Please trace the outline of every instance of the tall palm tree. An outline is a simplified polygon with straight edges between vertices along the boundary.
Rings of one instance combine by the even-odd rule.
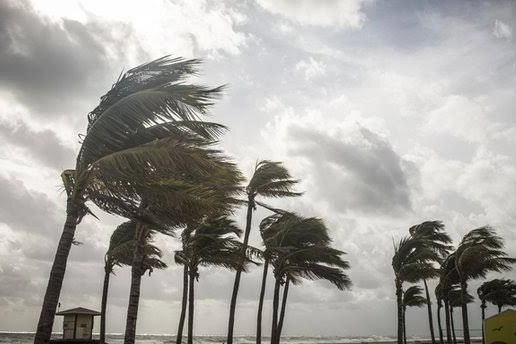
[[[248,245],[249,237],[251,229],[252,218],[253,212],[256,208],[256,200],[257,196],[278,198],[279,197],[289,197],[300,196],[301,193],[293,191],[294,186],[298,183],[298,180],[293,179],[288,171],[281,162],[276,162],[264,160],[257,163],[253,174],[246,188],[247,202],[247,212],[243,243],[243,251]],[[234,282],[230,305],[228,324],[227,344],[233,344],[233,333],[234,327],[236,306],[242,270],[237,268]],[[242,257],[244,256],[244,252],[242,252]]]
[[[134,243],[135,230],[136,226],[134,221],[127,221],[118,226],[111,236],[109,247],[105,257],[105,264],[104,269],[105,273],[102,297],[101,310],[100,335],[100,343],[104,344],[106,329],[105,322],[110,275],[112,274],[115,266],[130,266],[132,263],[135,241]],[[144,272],[148,271],[150,275],[154,269],[163,269],[168,266],[161,260],[162,254],[161,250],[153,244],[151,238],[147,238],[144,248],[144,257],[142,269]]]
[[[167,56],[129,70],[119,78],[110,91],[103,96],[100,103],[88,116],[88,126],[73,170],[66,170],[61,175],[67,195],[66,219],[51,270],[34,339],[35,344],[47,343],[51,335],[53,323],[67,264],[67,260],[74,237],[76,228],[84,216],[91,212],[85,203],[95,195],[102,195],[113,203],[123,203],[127,201],[134,201],[134,196],[128,200],[118,193],[118,188],[91,187],[100,179],[99,171],[107,169],[124,174],[132,182],[141,181],[141,175],[134,172],[134,167],[149,162],[157,165],[172,157],[163,153],[163,148],[171,145],[167,140],[171,133],[176,135],[184,130],[194,132],[209,140],[216,137],[224,127],[218,124],[201,122],[200,117],[204,115],[212,104],[214,98],[220,94],[221,88],[211,88],[185,83],[186,79],[196,72],[199,60],[184,60]]]
[[[269,263],[273,266],[275,281],[273,303],[273,320],[271,338],[271,344],[279,344],[285,315],[289,287],[290,283],[297,285],[304,279],[314,280],[319,279],[327,280],[341,290],[351,287],[351,281],[344,271],[349,268],[349,263],[341,258],[344,252],[329,247],[331,240],[328,235],[328,230],[321,219],[315,218],[303,218],[291,213],[279,213],[264,219],[261,224],[261,234],[269,256]],[[281,285],[284,285],[281,312],[279,306],[279,297]]]
[[[450,291],[454,289],[459,282],[458,274],[455,268],[455,264],[456,254],[451,252],[441,264],[439,271],[439,284],[438,282],[439,297],[444,304],[446,329],[447,343],[451,344],[453,340],[452,335],[452,330],[450,312],[450,302],[449,295]]]
[[[407,236],[400,239],[399,242],[394,244],[394,254],[392,260],[392,265],[395,276],[395,284],[397,300],[397,318],[398,322],[397,335],[397,340],[398,344],[403,344],[403,282],[415,283],[424,278],[433,278],[436,274],[436,270],[432,264],[440,259],[440,255],[432,246],[432,241],[422,238]]]
[[[403,292],[403,328],[404,336],[403,334],[405,344],[407,343],[406,328],[406,311],[407,307],[417,307],[419,308],[424,306],[427,302],[426,298],[422,294],[422,288],[418,286],[412,286],[408,288]]]
[[[245,269],[248,258],[242,266],[241,253],[242,245],[238,239],[242,232],[234,223],[233,221],[224,216],[220,216],[212,218],[207,218],[195,226],[185,229],[183,244],[183,250],[176,252],[187,267],[188,275],[188,344],[193,344],[194,300],[194,283],[199,277],[199,266],[218,266],[234,270],[241,268]]]
[[[516,259],[508,257],[507,253],[503,249],[504,246],[503,239],[496,234],[495,230],[488,226],[485,226],[472,230],[464,236],[455,253],[455,266],[458,276],[463,299],[467,298],[467,283],[470,279],[485,278],[488,272],[494,271],[498,272],[511,270],[511,264],[515,263]],[[462,312],[464,336],[464,343],[470,344],[469,325],[468,321],[467,304],[463,302],[462,307]]]
[[[429,241],[430,246],[440,255],[440,259],[434,263],[440,264],[444,258],[448,256],[453,247],[450,244],[452,241],[448,234],[444,232],[444,224],[440,221],[426,221],[422,223],[411,227],[409,230],[410,235],[415,238],[421,238]],[[431,302],[430,295],[428,288],[426,276],[422,276],[426,297],[429,326],[432,343],[435,344],[435,340]],[[439,276],[438,269],[436,267],[434,277]]]
[[[449,307],[451,324],[451,328],[453,339],[453,343],[455,344],[457,343],[455,327],[454,322],[453,309],[458,307],[462,307],[463,303],[470,303],[474,302],[474,297],[468,293],[465,299],[463,299],[462,292],[458,286],[454,286],[448,293]]]

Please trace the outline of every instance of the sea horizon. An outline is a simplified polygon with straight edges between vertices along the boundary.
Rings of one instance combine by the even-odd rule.
[[[341,344],[364,343],[377,343],[388,344],[397,342],[395,336],[368,335],[358,336],[302,336],[293,335],[291,336],[282,336],[282,342],[290,344]],[[27,344],[32,343],[33,336],[35,332],[21,331],[10,331],[0,330],[0,343],[11,344]],[[175,342],[175,335],[169,334],[136,334],[137,343],[152,344],[166,344]],[[202,344],[217,343],[225,343],[227,336],[217,335],[194,335],[194,343]],[[108,333],[106,336],[106,342],[113,344],[118,344],[123,343],[124,333]],[[255,342],[255,335],[235,335],[235,344],[247,344]],[[431,342],[430,337],[420,336],[408,336],[406,340],[410,343],[427,343]],[[269,343],[269,336],[263,336],[262,343]],[[55,332],[51,335],[55,338],[63,334],[61,332]],[[471,337],[475,342],[481,339],[480,337]],[[98,337],[98,333],[94,333],[94,338]],[[457,339],[461,340],[463,338],[459,337]]]

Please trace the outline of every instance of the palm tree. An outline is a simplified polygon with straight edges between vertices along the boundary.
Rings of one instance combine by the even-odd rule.
[[[248,245],[249,237],[251,229],[252,218],[253,212],[256,208],[256,197],[260,196],[265,197],[289,197],[300,196],[301,193],[293,191],[293,187],[298,183],[298,180],[292,179],[288,171],[281,162],[276,162],[264,160],[256,164],[254,173],[249,182],[246,188],[247,200],[247,209],[246,224],[243,242],[243,251]],[[242,270],[237,268],[234,282],[230,305],[228,325],[227,344],[233,344],[233,331],[234,327],[236,306]],[[241,255],[244,256],[244,251]]]
[[[101,303],[100,334],[100,344],[105,344],[105,339],[106,327],[105,322],[107,306],[107,301],[110,277],[110,276],[114,271],[114,266],[121,266],[121,260],[128,261],[132,256],[133,251],[132,251],[127,243],[132,241],[135,234],[123,229],[127,224],[125,223],[118,226],[111,236],[109,246],[104,258],[105,263],[104,268],[105,273],[104,278],[103,289]]]
[[[479,290],[479,296],[484,306],[486,301],[487,301],[498,307],[499,314],[502,310],[503,306],[512,306],[516,305],[516,283],[514,280],[506,279],[496,279],[483,283]]]
[[[422,223],[414,226],[409,229],[409,232],[412,237],[424,239],[429,241],[429,245],[439,254],[441,259],[435,262],[440,264],[445,257],[447,257],[452,248],[450,244],[452,241],[448,234],[444,232],[444,224],[440,221],[426,221]],[[435,344],[435,337],[434,332],[432,311],[430,295],[428,288],[426,276],[422,276],[422,278],[425,290],[430,331],[432,343]],[[439,275],[437,267],[435,270],[434,278]]]
[[[496,235],[496,232],[490,226],[484,226],[471,231],[464,236],[455,253],[455,268],[457,272],[463,299],[467,298],[467,283],[469,279],[485,278],[488,272],[494,271],[498,272],[511,270],[511,263],[516,262],[516,259],[509,258],[503,249],[504,245],[502,238]],[[464,343],[470,344],[469,328],[467,308],[467,303],[462,303],[462,312],[464,336]]]
[[[456,334],[454,323],[453,309],[458,307],[462,307],[463,303],[470,303],[474,302],[474,297],[468,293],[465,299],[463,299],[462,292],[458,286],[454,286],[448,293],[449,306],[450,310],[451,329],[453,338],[453,343],[455,344],[457,343]]]
[[[108,251],[105,256],[105,264],[104,269],[105,273],[102,297],[101,312],[100,335],[100,343],[103,344],[105,341],[105,321],[107,305],[107,300],[110,276],[113,272],[114,266],[131,266],[135,244],[134,239],[136,226],[134,221],[127,221],[117,227],[111,237]],[[161,260],[162,253],[159,248],[152,244],[151,238],[147,238],[144,248],[144,257],[142,271],[149,271],[149,276],[154,269],[163,269],[168,266]]]
[[[427,302],[426,298],[422,294],[422,288],[418,286],[412,286],[408,288],[403,292],[403,330],[404,336],[403,334],[405,344],[407,343],[406,328],[406,307],[423,307]]]
[[[233,221],[224,216],[213,217],[204,220],[196,226],[185,229],[183,244],[183,249],[176,252],[183,264],[187,266],[188,276],[188,344],[193,344],[194,300],[194,283],[199,277],[199,266],[218,266],[234,270],[241,268],[245,269],[248,259],[245,261],[243,267],[241,257],[242,245],[238,239],[242,231],[235,225]],[[180,341],[179,337],[182,332],[182,328],[179,329],[177,341]],[[185,287],[183,293],[187,292]]]
[[[498,306],[498,311],[501,312],[502,307],[505,305],[516,305],[516,282],[508,279],[493,279],[485,282],[476,290],[481,303],[481,308],[482,324],[484,323],[485,317],[485,310],[487,307],[486,302],[490,302]],[[483,344],[485,341],[484,329],[482,325],[482,336]]]
[[[108,171],[122,173],[133,182],[141,181],[141,176],[133,169],[150,161],[154,165],[170,160],[172,156],[163,154],[165,147],[169,147],[171,143],[166,139],[172,134],[176,135],[184,131],[194,132],[207,139],[215,138],[224,127],[214,123],[206,123],[199,120],[213,103],[213,99],[220,94],[221,88],[211,88],[185,83],[186,79],[196,72],[199,61],[176,59],[167,56],[129,70],[119,78],[110,91],[103,96],[100,103],[88,116],[88,126],[76,162],[75,169],[64,171],[61,176],[67,196],[66,219],[51,270],[34,339],[35,344],[47,343],[50,338],[56,310],[65,273],[68,257],[74,238],[76,228],[84,216],[91,212],[85,203],[96,195],[102,195],[105,201],[109,199],[111,204],[135,201],[133,196],[127,200],[118,193],[119,188],[94,187],[101,175],[97,172]],[[181,156],[175,156],[177,163]]]
[[[344,271],[349,268],[349,263],[341,258],[344,252],[329,247],[331,240],[328,235],[328,230],[321,219],[315,218],[302,218],[292,213],[285,213],[273,214],[261,222],[261,232],[269,261],[273,265],[275,281],[273,303],[273,318],[271,338],[271,344],[279,344],[285,315],[289,287],[290,283],[297,285],[304,279],[314,280],[319,279],[327,280],[341,290],[351,287],[351,281]],[[284,285],[281,310],[279,313],[279,297],[281,285]]]
[[[394,244],[394,254],[392,260],[392,265],[395,276],[395,282],[397,301],[397,317],[398,321],[397,340],[398,344],[403,344],[403,282],[415,283],[424,278],[431,278],[435,277],[436,273],[433,263],[440,260],[440,255],[432,246],[432,241],[417,237],[407,236],[402,238],[399,242]]]
[[[439,282],[437,288],[439,291],[439,297],[444,304],[445,312],[446,329],[447,343],[451,344],[453,340],[452,335],[452,330],[450,313],[450,303],[449,294],[452,289],[454,289],[459,282],[458,274],[455,268],[455,264],[456,254],[451,252],[441,264],[439,271],[440,275],[439,278]]]

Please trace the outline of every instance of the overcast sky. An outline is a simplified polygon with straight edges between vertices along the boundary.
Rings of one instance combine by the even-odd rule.
[[[212,119],[231,128],[221,145],[237,162],[248,177],[258,159],[283,160],[293,175],[300,180],[304,197],[272,203],[307,216],[321,216],[331,229],[336,247],[349,253],[353,290],[341,292],[324,283],[309,283],[291,288],[284,332],[288,335],[391,335],[395,333],[395,299],[391,262],[393,240],[407,233],[409,226],[427,220],[442,220],[456,243],[466,231],[490,223],[506,240],[508,251],[516,257],[516,17],[516,2],[506,1],[286,0],[210,1],[92,1],[0,1],[0,310],[0,330],[34,331],[50,268],[64,220],[65,197],[58,176],[63,169],[72,167],[79,147],[78,134],[86,132],[86,116],[123,70],[167,54],[205,60],[199,82],[210,85],[229,84],[223,97],[213,109]],[[73,246],[61,295],[61,310],[78,306],[99,309],[103,274],[103,257],[110,234],[123,219],[98,213],[102,221],[89,217],[80,224],[75,238],[84,244]],[[171,267],[143,279],[137,333],[175,333],[178,323],[182,276],[171,256],[178,243],[169,239],[158,240]],[[202,270],[198,286],[196,334],[225,334],[233,275],[225,270]],[[254,334],[260,268],[243,276],[235,331],[239,334]],[[123,332],[129,285],[129,268],[117,269],[111,285],[108,321],[108,332]],[[409,310],[408,334],[427,335],[426,310]],[[470,307],[472,329],[480,329],[478,302]],[[270,324],[270,307],[265,310],[266,334]],[[259,211],[255,217],[254,226],[267,212]],[[242,211],[235,216],[243,227],[244,215]],[[255,232],[251,239],[257,246],[260,240]],[[55,330],[62,328],[58,317]],[[516,279],[516,272],[505,276]]]

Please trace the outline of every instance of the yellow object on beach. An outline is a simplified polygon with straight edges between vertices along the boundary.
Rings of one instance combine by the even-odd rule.
[[[487,344],[512,344],[516,343],[516,310],[506,310],[498,314],[488,318],[484,320],[485,342]]]

